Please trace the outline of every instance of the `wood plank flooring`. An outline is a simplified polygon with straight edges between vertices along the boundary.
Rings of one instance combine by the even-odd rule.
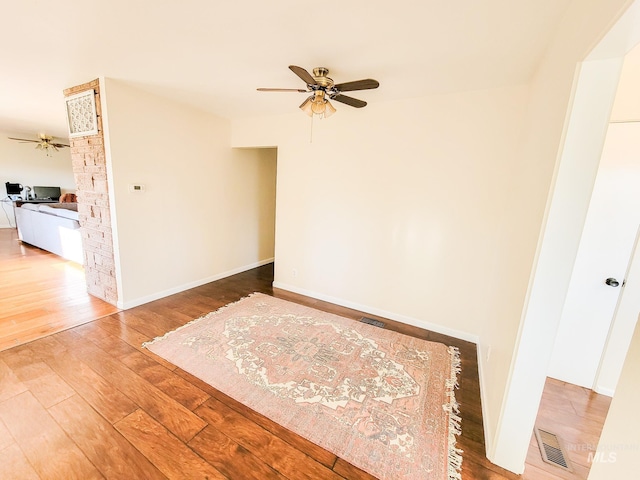
[[[17,230],[12,228],[0,229],[0,351],[95,319],[119,311],[116,307],[89,295],[86,290],[85,278],[82,266],[35,247],[21,244],[17,237]]]
[[[611,398],[603,395],[599,395],[588,389],[549,378],[545,385],[545,389],[536,422],[537,427],[555,434],[563,441],[567,458],[572,468],[571,472],[543,463],[536,439],[532,436],[525,470],[523,480],[572,480],[587,479],[590,467],[589,455],[594,453],[600,436],[604,420],[609,408]]]
[[[77,478],[176,479],[192,478],[267,479],[369,479],[373,477],[250,409],[141,347],[141,343],[255,291],[261,292],[358,320],[363,313],[272,288],[273,266],[268,265],[125,311],[119,311],[90,322],[0,352],[0,478],[69,479]],[[460,349],[463,370],[456,396],[461,406],[463,431],[457,445],[464,450],[463,479],[515,479],[520,477],[491,464],[485,457],[475,345],[381,318],[388,328],[407,334],[456,346]],[[572,403],[577,429],[581,428],[583,417],[596,424],[603,415],[603,406],[597,401],[598,407],[590,413],[588,405]],[[546,468],[537,464],[532,457],[534,468]]]

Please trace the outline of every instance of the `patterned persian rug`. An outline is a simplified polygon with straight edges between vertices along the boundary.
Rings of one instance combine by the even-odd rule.
[[[458,411],[454,395],[460,364],[457,349],[407,336],[261,294],[257,293],[196,320],[144,345],[150,350],[267,417],[380,479],[426,479],[451,480],[460,478],[461,452],[455,445],[456,435],[460,433]]]

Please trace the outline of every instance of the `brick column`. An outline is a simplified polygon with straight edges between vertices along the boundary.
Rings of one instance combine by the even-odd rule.
[[[64,90],[65,97],[93,89],[96,97],[95,101],[98,118],[98,133],[94,135],[72,138],[70,142],[71,157],[77,192],[78,208],[84,253],[84,264],[88,293],[102,299],[111,304],[116,305],[118,298],[115,270],[107,178],[106,161],[101,112],[99,79]]]

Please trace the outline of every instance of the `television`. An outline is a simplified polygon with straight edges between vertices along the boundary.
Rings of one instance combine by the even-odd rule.
[[[34,186],[33,190],[36,200],[51,200],[58,201],[61,195],[61,191],[60,187],[42,186]]]
[[[21,184],[17,183],[6,182],[5,185],[6,187],[6,191],[7,195],[19,195],[22,193],[23,187]]]

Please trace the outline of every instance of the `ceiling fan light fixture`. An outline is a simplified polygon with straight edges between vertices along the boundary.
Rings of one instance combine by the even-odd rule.
[[[325,92],[321,90],[315,91],[313,96],[308,97],[299,108],[309,116],[311,117],[316,116],[322,118],[327,118],[335,113],[336,109],[331,104],[325,97]]]
[[[336,112],[336,110],[331,103],[327,100],[325,100],[325,107],[324,118],[327,118],[332,115]]]
[[[322,99],[318,100],[319,99],[314,99],[311,103],[311,107],[312,113],[316,115],[321,116],[325,113],[326,107],[325,100]]]
[[[299,108],[306,114],[311,117],[313,116],[312,105],[313,96],[310,96],[301,104]]]
[[[379,87],[379,82],[373,79],[366,79],[336,84],[328,76],[329,70],[324,67],[313,68],[313,76],[304,68],[290,64],[289,69],[306,83],[306,89],[278,88],[258,88],[257,91],[278,92],[288,92],[311,93],[311,95],[298,107],[310,117],[317,116],[321,118],[326,118],[334,114],[336,110],[328,100],[331,99],[355,108],[361,108],[366,106],[367,102],[343,94],[343,92],[374,89]]]

